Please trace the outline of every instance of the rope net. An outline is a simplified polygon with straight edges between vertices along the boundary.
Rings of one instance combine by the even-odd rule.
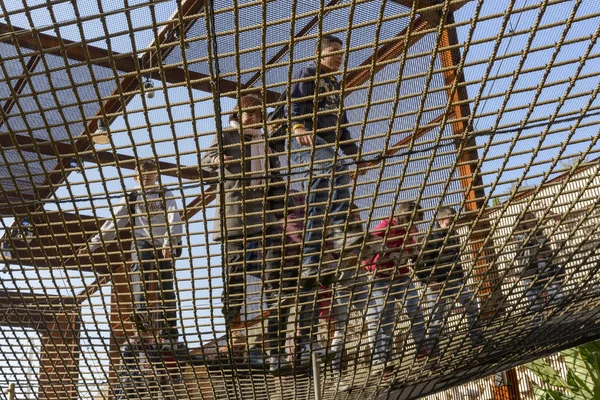
[[[130,2],[72,1],[22,2],[0,1],[0,211],[2,215],[1,336],[0,386],[15,388],[0,398],[89,399],[174,399],[419,398],[490,375],[598,337],[599,110],[598,9],[595,0],[409,1],[327,0],[222,1],[164,0]],[[481,390],[479,398],[492,398],[495,390]],[[476,385],[495,385],[488,377]]]

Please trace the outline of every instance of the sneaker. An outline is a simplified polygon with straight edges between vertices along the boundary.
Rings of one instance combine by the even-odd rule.
[[[419,361],[425,358],[434,356],[436,352],[431,348],[428,345],[422,344],[418,347],[416,357]]]
[[[323,265],[319,272],[319,284],[325,286],[329,286],[337,280],[338,276],[338,270],[337,263],[329,263]]]
[[[336,354],[340,353],[343,349],[344,342],[343,337],[343,332],[337,331],[336,331],[332,339],[329,353],[332,354]]]
[[[352,391],[353,387],[353,382],[354,378],[353,374],[349,374],[345,376],[341,373],[337,373],[335,376],[334,380],[336,384],[332,386],[340,393],[344,393]]]
[[[150,320],[150,316],[147,310],[142,309],[134,311],[133,318],[134,324],[139,331],[147,332],[152,329],[152,321]]]
[[[363,236],[357,234],[353,229],[349,229],[347,232],[341,228],[337,227],[331,230],[327,238],[327,242],[331,244],[334,249],[341,249],[343,244],[347,248],[353,247],[361,244],[363,240]],[[360,249],[351,249],[348,251],[357,251]]]
[[[374,371],[378,371],[384,369],[386,364],[385,359],[384,357],[376,357],[372,359],[371,365],[371,369]]]
[[[320,358],[326,355],[326,350],[322,348],[316,344],[311,345],[313,346],[305,345],[301,346],[300,353],[300,358],[299,356],[301,366],[306,367],[312,365],[312,353],[316,353],[319,358]]]
[[[269,369],[271,372],[275,372],[291,368],[292,364],[290,363],[284,355],[279,355],[277,356],[271,356],[268,361],[269,363]]]
[[[319,271],[316,267],[303,267],[300,274],[299,286],[303,289],[312,289],[316,284]]]

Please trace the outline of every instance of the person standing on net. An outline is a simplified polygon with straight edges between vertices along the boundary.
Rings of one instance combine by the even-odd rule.
[[[428,338],[436,352],[439,347],[439,336],[451,310],[456,302],[464,311],[465,317],[469,330],[469,335],[472,345],[476,345],[481,342],[479,331],[475,329],[478,315],[478,304],[473,292],[469,291],[467,281],[461,263],[461,244],[455,232],[450,228],[457,212],[452,207],[442,206],[438,211],[433,232],[428,236],[422,249],[422,258],[416,265],[416,275],[426,286],[425,294],[428,303],[432,305],[431,320],[429,327]]]
[[[308,178],[307,186],[308,218],[304,240],[300,278],[300,288],[311,289],[316,283],[327,284],[333,281],[336,267],[321,268],[321,256],[324,226],[330,227],[328,241],[333,242],[336,249],[343,247],[357,253],[362,241],[362,237],[354,236],[346,237],[344,230],[348,216],[350,196],[350,173],[347,166],[342,164],[349,161],[334,160],[339,147],[346,156],[354,157],[359,150],[347,127],[348,121],[345,111],[340,112],[342,105],[340,93],[340,85],[334,74],[343,64],[342,41],[334,36],[324,34],[315,50],[319,64],[313,63],[302,68],[294,74],[290,92],[291,105],[288,111],[292,121],[293,136],[290,143],[292,164]],[[330,221],[324,221],[327,213]],[[359,167],[365,166],[360,162]]]
[[[424,319],[420,303],[419,293],[412,277],[412,266],[418,252],[417,236],[419,232],[415,225],[423,221],[423,213],[420,206],[412,201],[400,203],[395,215],[380,222],[369,234],[377,241],[373,244],[382,250],[371,260],[364,263],[366,268],[372,273],[372,290],[367,311],[366,319],[372,356],[372,367],[385,368],[392,361],[394,329],[398,318],[395,312],[395,303],[400,304],[409,318],[412,337],[419,358],[431,355],[431,349],[424,343],[425,333]]]
[[[517,227],[515,238],[517,243],[515,263],[520,269],[521,284],[525,287],[525,297],[529,304],[526,312],[534,315],[532,322],[535,326],[543,321],[543,312],[545,307],[550,305],[551,301],[558,302],[563,296],[561,290],[565,275],[563,267],[554,261],[554,254],[548,238],[544,233],[542,224],[533,212],[529,211],[524,214]]]
[[[229,128],[217,133],[201,160],[201,169],[206,172],[219,174],[223,182],[216,197],[216,214],[212,232],[212,240],[224,242],[223,264],[225,268],[224,289],[222,294],[223,314],[229,328],[240,322],[242,305],[246,304],[246,274],[261,277],[268,308],[273,306],[280,300],[279,283],[283,265],[281,235],[278,229],[279,221],[283,216],[285,187],[279,173],[280,165],[278,156],[271,153],[260,125],[263,117],[262,99],[257,95],[249,94],[241,97],[229,118]],[[276,370],[286,366],[284,350],[278,347],[278,318],[270,318],[268,328],[271,345],[270,369]]]
[[[101,228],[99,233],[91,238],[88,244],[78,250],[78,256],[89,255],[99,248],[108,244],[115,239],[118,230],[131,223],[134,236],[132,243],[131,286],[136,310],[133,318],[137,321],[146,321],[150,320],[148,302],[145,296],[148,290],[147,280],[158,280],[158,289],[163,316],[161,329],[160,338],[165,346],[170,347],[177,344],[179,333],[177,327],[177,302],[174,287],[174,261],[181,251],[180,243],[183,230],[177,205],[173,193],[160,187],[158,183],[158,174],[156,164],[152,161],[148,160],[140,163],[134,179],[141,184],[122,199],[112,212],[114,219],[108,219]],[[153,272],[158,273],[156,277],[150,277]]]

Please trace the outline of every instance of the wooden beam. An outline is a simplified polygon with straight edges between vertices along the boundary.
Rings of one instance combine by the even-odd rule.
[[[330,10],[324,10],[322,17],[319,15],[315,15],[294,37],[297,39],[302,37],[309,33],[318,23],[320,19],[325,17]],[[266,63],[265,70],[268,69],[267,67],[276,63],[290,50],[290,44],[286,44]],[[244,85],[247,88],[252,86],[260,79],[262,71],[259,71],[249,78]],[[338,4],[342,0],[330,0],[330,2],[324,7],[328,8],[332,7]],[[279,99],[277,97],[268,103],[275,102]]]
[[[392,1],[409,9],[416,7],[416,12],[429,22],[430,26],[436,26],[439,24],[441,11],[445,0],[392,0]],[[450,0],[449,9],[452,12],[456,11],[467,3],[473,0]],[[435,7],[437,5],[439,6],[428,11],[427,8]]]
[[[80,308],[74,298],[53,295],[41,294],[16,290],[10,291],[2,290],[0,293],[0,326],[19,327],[29,328],[38,330],[43,328],[45,324],[52,323],[62,316],[76,312]]]
[[[440,51],[440,56],[450,109],[454,112],[456,118],[452,125],[453,134],[458,137],[462,137],[468,129],[467,123],[470,115],[469,98],[464,84],[465,80],[462,71],[457,71],[462,56],[458,47],[458,34],[453,26],[443,29],[439,47],[446,50]],[[499,309],[502,300],[502,296],[499,290],[499,276],[496,266],[488,263],[494,253],[494,245],[490,240],[484,249],[483,244],[488,235],[490,228],[489,220],[482,218],[477,227],[473,227],[473,235],[469,238],[475,263],[476,279],[481,282],[481,287],[478,293],[482,304],[485,304],[482,311],[482,318],[492,317]],[[487,206],[484,201],[485,194],[482,176],[478,169],[479,159],[475,138],[471,137],[463,146],[456,144],[457,150],[461,152],[457,155],[458,169],[461,185],[464,190],[466,215],[474,216]],[[454,25],[454,18],[453,13],[449,11],[446,23],[448,25]],[[456,84],[456,89],[453,93],[451,87]]]
[[[16,99],[22,92],[26,86],[27,82],[27,76],[33,72],[39,63],[41,59],[39,55],[35,55],[30,58],[26,65],[25,70],[21,76],[17,80],[14,85],[8,85],[11,89],[12,98],[8,99],[2,108],[3,112],[3,115],[0,115],[0,129],[5,121],[6,116],[8,116],[16,103]]]
[[[74,251],[88,242],[90,238],[98,232],[105,220],[73,213],[45,212],[30,213],[31,224],[35,231],[35,236],[28,245],[21,241],[13,241],[11,251],[12,257],[12,263],[43,268],[62,268],[107,274],[113,266],[121,265],[129,256],[129,248],[131,241],[131,230],[122,228],[118,233],[119,244],[112,244],[103,251],[94,253],[93,257],[75,257]]]
[[[66,58],[107,68],[112,68],[113,63],[117,71],[125,73],[137,73],[136,65],[149,66],[150,59],[145,55],[153,51],[149,50],[142,57],[137,59],[130,54],[124,54],[110,51],[80,42],[75,42],[35,31],[10,26],[0,23],[0,41],[34,50],[40,52],[33,57],[39,59],[41,54],[51,54]],[[210,76],[188,69],[187,73],[190,80],[187,79],[185,70],[178,66],[164,66],[164,79],[166,83],[179,84],[184,83],[198,90],[211,93]],[[237,83],[222,78],[218,83],[224,96],[236,98]],[[167,41],[163,46],[163,51],[170,52],[178,44]],[[275,102],[279,96],[276,92],[268,91],[267,96]],[[156,60],[150,65],[157,65]],[[129,79],[137,80],[137,76]],[[36,37],[40,39],[38,43]]]
[[[58,159],[69,157],[69,159],[76,158],[84,162],[88,162],[103,166],[114,166],[129,170],[135,170],[137,165],[135,157],[108,151],[104,151],[94,152],[90,151],[85,154],[79,154],[73,144],[56,141],[49,141],[32,137],[22,136],[6,132],[0,134],[0,148],[4,151],[15,149],[23,151],[35,153],[39,155],[56,157]],[[184,179],[197,180],[202,176],[199,172],[197,166],[180,166],[175,164],[159,161],[158,165],[161,175],[176,177]],[[55,173],[60,173],[60,171],[55,171]]]
[[[360,70],[355,70],[348,74],[345,84],[347,88],[353,88],[361,85],[368,81],[370,77],[378,72],[388,64],[382,62],[395,59],[401,55],[405,47],[407,48],[411,46],[422,38],[422,32],[430,26],[427,21],[421,17],[417,17],[414,22],[413,28],[409,37],[406,36],[408,32],[408,26],[396,35],[394,40],[383,45],[378,48],[373,55],[368,58],[359,65]],[[373,59],[376,59],[374,70],[372,69]]]

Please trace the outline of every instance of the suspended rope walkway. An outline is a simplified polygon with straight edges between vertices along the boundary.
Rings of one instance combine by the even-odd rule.
[[[6,399],[409,399],[430,396],[479,379],[472,398],[524,398],[514,367],[599,337],[600,199],[599,117],[600,63],[598,44],[600,14],[594,0],[405,0],[297,1],[146,0],[135,4],[54,0],[37,4],[8,0],[0,3],[0,195],[2,268],[0,274],[0,386]],[[502,372],[500,383],[485,378]]]

